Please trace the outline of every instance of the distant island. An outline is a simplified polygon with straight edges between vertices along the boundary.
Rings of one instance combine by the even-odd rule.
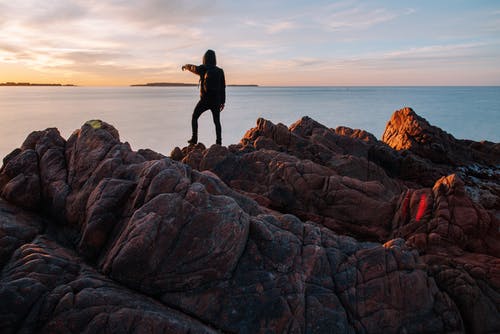
[[[64,84],[44,83],[30,83],[18,82],[20,83],[12,82],[7,82],[3,83],[0,83],[0,86],[69,86],[73,87],[77,85],[71,84]]]
[[[187,87],[198,86],[198,84],[190,83],[174,83],[160,82],[158,83],[134,84],[130,86],[132,87]],[[226,86],[231,87],[258,87],[258,85],[254,84],[244,84],[240,85],[232,84]]]

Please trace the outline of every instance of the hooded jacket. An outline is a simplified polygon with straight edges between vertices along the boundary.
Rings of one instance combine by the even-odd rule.
[[[203,64],[196,66],[197,65],[187,64],[183,66],[191,72],[200,76],[200,99],[207,100],[216,104],[225,104],[225,88],[226,86],[224,73],[222,69],[216,66],[216,56],[214,50],[207,50],[203,57]],[[210,87],[207,87],[208,83],[206,82],[207,72],[210,72]]]

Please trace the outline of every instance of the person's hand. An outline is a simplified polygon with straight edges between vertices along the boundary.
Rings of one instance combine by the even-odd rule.
[[[223,110],[225,105],[223,104],[221,104],[220,107],[220,111],[222,111]]]

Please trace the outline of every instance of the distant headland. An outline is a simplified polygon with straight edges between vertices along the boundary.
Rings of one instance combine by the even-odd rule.
[[[198,86],[198,84],[190,83],[176,83],[160,82],[158,83],[134,84],[130,86],[134,87],[187,87]],[[242,84],[240,85],[232,84],[226,86],[231,87],[258,87],[258,85],[254,84]]]
[[[0,83],[0,86],[66,86],[64,87],[69,86],[73,87],[77,85],[71,84],[65,84],[45,83],[32,83],[18,82],[20,83],[12,82],[6,82],[4,83]]]

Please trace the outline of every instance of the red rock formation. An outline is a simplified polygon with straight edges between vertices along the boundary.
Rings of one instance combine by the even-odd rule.
[[[329,227],[338,233],[356,236],[366,240],[383,240],[388,232],[384,226],[391,220],[393,213],[392,199],[395,194],[376,181],[361,181],[357,179],[338,175],[334,170],[308,160],[301,160],[291,155],[268,150],[261,150],[240,154],[236,154],[218,146],[214,146],[202,153],[195,151],[194,155],[201,159],[191,159],[192,152],[183,161],[200,170],[211,170],[232,188],[241,191],[269,209],[297,215],[305,220],[312,220]],[[364,203],[364,210],[358,210],[357,203]],[[194,165],[195,160],[200,163]]]
[[[69,249],[65,248],[45,235],[41,235],[32,240],[27,240],[17,250],[8,261],[2,261],[2,272],[0,290],[1,308],[0,329],[2,333],[22,332],[27,333],[81,333],[85,332],[122,333],[142,332],[153,333],[216,333],[216,331],[196,320],[144,295],[140,294],[110,280],[85,263]]]
[[[469,195],[478,203],[489,209],[496,211],[496,215],[500,217],[500,144],[485,141],[481,142],[476,142],[468,140],[459,140],[437,127],[431,125],[426,120],[419,116],[410,108],[405,108],[394,112],[383,135],[383,141],[395,149],[409,151],[417,155],[420,162],[416,165],[414,161],[408,161],[404,168],[415,171],[421,174],[423,169],[428,171],[430,162],[433,169],[439,172],[428,179],[434,182],[438,179],[437,175],[445,176],[455,173],[465,182],[465,188]],[[431,187],[431,183],[419,182],[423,185]]]
[[[464,184],[457,175],[438,178],[448,172],[453,172],[454,166],[433,163],[425,150],[417,151],[422,156],[406,151],[399,153],[363,134],[361,142],[358,138],[361,131],[345,130],[335,132],[308,118],[304,118],[287,129],[264,120],[257,121],[257,127],[247,132],[240,145],[224,149],[216,147],[196,151],[196,159],[191,159],[191,152],[185,150],[184,162],[191,164],[195,168],[213,170],[228,184],[254,198],[261,204],[278,211],[293,213],[306,220],[313,220],[340,234],[348,234],[362,240],[388,240],[395,237],[403,237],[409,245],[423,252],[425,261],[433,265],[431,272],[441,284],[441,288],[453,295],[465,316],[467,328],[475,332],[487,332],[500,326],[494,310],[497,306],[498,287],[495,268],[487,280],[488,289],[494,287],[490,294],[476,287],[471,296],[458,296],[460,280],[444,278],[439,268],[456,268],[456,277],[468,277],[463,266],[468,263],[477,272],[486,272],[485,266],[491,265],[498,269],[498,212],[500,208],[496,191],[500,185],[499,170],[492,166],[483,178],[488,180],[487,185]],[[370,187],[367,176],[355,172],[356,167],[346,169],[351,177],[347,178],[338,174],[346,174],[337,161],[346,157],[353,160],[353,166],[366,164],[367,159],[374,160],[389,173],[374,173],[378,185],[367,192]],[[489,189],[486,205],[492,211],[487,211],[480,205],[482,197],[472,200],[465,191],[472,189],[485,196],[484,188]],[[461,177],[469,177],[477,182],[479,167],[469,168],[464,167],[457,170]],[[311,168],[313,179],[305,179],[302,165],[306,162],[319,168]],[[390,174],[399,176],[401,182],[391,187],[397,180],[384,181]],[[392,225],[384,225],[386,215],[393,216]],[[390,193],[401,193],[398,200],[392,202]],[[435,183],[432,188],[422,188],[418,183],[425,185]],[[329,187],[333,184],[341,184],[348,188]],[[418,189],[405,189],[404,184],[412,185]],[[485,160],[469,160],[476,165]],[[431,126],[423,120],[437,134],[440,130]],[[440,141],[428,135],[428,141]],[[498,155],[489,157],[491,161],[498,159]],[[338,132],[347,135],[339,139]],[[371,195],[378,205],[372,205]],[[450,263],[449,256],[458,260]],[[449,205],[454,209],[447,213]],[[387,205],[387,214],[382,208]],[[394,114],[404,114],[404,110]],[[473,305],[469,310],[466,305]],[[493,320],[486,321],[490,316]],[[437,243],[439,247],[431,246]]]
[[[467,330],[476,333],[494,332],[500,325],[500,319],[497,312],[500,283],[500,260],[498,256],[500,252],[500,232],[499,220],[492,214],[473,202],[465,193],[463,182],[454,174],[439,180],[432,189],[410,190],[402,194],[396,214],[393,221],[393,236],[407,239],[407,244],[419,250],[422,257],[429,265],[431,275],[435,278],[439,286],[452,297],[463,314]],[[419,220],[418,213],[420,207],[426,208]]]
[[[128,144],[121,144],[117,130],[102,121],[89,121],[65,142],[54,128],[31,134],[21,148],[5,158],[0,174],[0,191],[4,199],[35,212],[29,213],[0,199],[0,332],[136,332],[208,333],[213,331],[258,333],[269,332],[369,332],[495,332],[500,328],[499,299],[498,218],[468,197],[463,182],[455,175],[439,180],[433,188],[425,188],[404,177],[405,158],[421,161],[425,175],[435,175],[449,167],[442,167],[412,153],[398,153],[365,132],[343,128],[331,130],[306,117],[289,128],[261,120],[239,144],[227,148],[215,145],[207,149],[202,145],[176,150],[171,156],[185,163],[177,162],[148,150],[133,152]]]
[[[396,150],[409,150],[418,155],[426,158],[436,163],[440,163],[456,165],[468,165],[472,163],[479,163],[489,165],[496,165],[500,164],[500,143],[482,142],[480,143],[467,140],[458,140],[449,134],[437,127],[431,125],[423,118],[419,116],[410,108],[405,108],[395,112],[387,124],[382,140]]]

